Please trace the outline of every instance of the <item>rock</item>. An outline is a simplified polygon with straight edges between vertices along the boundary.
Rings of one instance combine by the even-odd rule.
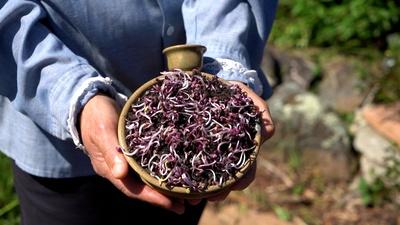
[[[268,71],[268,68],[272,68],[271,65],[274,65],[274,70],[275,76],[270,79],[277,81],[276,84],[283,83],[287,83],[291,82],[297,85],[300,89],[304,91],[309,88],[311,83],[315,78],[316,71],[318,71],[316,64],[312,61],[307,58],[304,54],[282,52],[270,46],[264,55],[265,56],[262,64],[263,66],[262,68],[266,67],[264,70]]]
[[[374,128],[378,132],[382,135],[395,143],[400,146],[400,102],[388,105],[373,105],[363,108],[363,115],[368,124]]]
[[[322,177],[325,183],[332,182],[346,182],[351,180],[351,176],[353,172],[353,167],[354,161],[350,154],[341,152],[334,152],[326,151],[319,149],[307,149],[302,151],[301,160],[303,165],[302,166],[301,171],[311,171],[312,177]]]
[[[326,111],[318,97],[314,94],[307,92],[302,92],[297,85],[290,83],[286,83],[279,87],[269,101],[271,113],[277,127],[275,134],[270,140],[266,142],[265,148],[281,148],[289,151],[294,150],[300,150],[304,156],[304,160],[303,164],[315,165],[319,167],[323,174],[328,175],[334,179],[347,179],[350,175],[352,154],[350,141],[345,127],[336,114]],[[343,170],[337,170],[338,164]]]
[[[319,87],[319,93],[321,97],[322,101],[324,105],[333,109],[338,112],[343,113],[349,113],[354,111],[362,102],[366,95],[362,90],[363,83],[360,79],[360,72],[355,64],[348,60],[344,58],[336,58],[331,61],[323,66],[324,76],[321,83]]]
[[[263,58],[261,64],[261,68],[264,73],[265,76],[272,88],[274,88],[282,82],[281,77],[280,71],[279,70],[279,66],[278,62],[274,56],[271,52],[267,46],[264,51]]]
[[[345,127],[337,116],[333,113],[325,110],[318,97],[314,94],[306,92],[305,93],[295,94],[295,89],[290,89],[289,85],[281,87],[286,90],[284,93],[283,89],[277,91],[273,97],[269,101],[271,113],[277,124],[278,128],[274,138],[284,140],[285,138],[290,136],[296,138],[296,146],[301,149],[305,148],[316,149],[322,149],[330,151],[349,151],[350,144]],[[280,95],[281,92],[285,94]]]
[[[269,100],[269,104],[271,109],[273,110],[280,111],[282,107],[286,104],[290,104],[290,103],[297,95],[305,93],[304,89],[303,91],[297,84],[290,82],[289,83],[285,83],[279,86],[274,90],[274,94],[273,95]]]
[[[366,126],[359,130],[356,134],[354,141],[354,148],[361,154],[360,161],[361,171],[362,175],[366,180],[368,182],[373,182],[376,177],[382,176],[385,172],[386,164],[385,160],[392,155],[392,151],[390,142],[389,142],[381,136],[370,127]]]
[[[353,126],[354,138],[353,146],[356,151],[360,153],[360,161],[361,173],[367,182],[373,182],[376,178],[380,178],[384,177],[388,167],[391,166],[391,162],[394,160],[400,160],[400,151],[388,140],[381,135],[374,129],[370,126],[366,122],[362,116],[363,109],[357,112],[358,116],[355,122],[357,125]]]

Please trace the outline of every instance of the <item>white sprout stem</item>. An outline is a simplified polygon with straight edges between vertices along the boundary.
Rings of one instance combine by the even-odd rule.
[[[160,109],[161,107],[162,101],[159,101],[157,105],[157,109]],[[161,94],[161,93],[160,92],[160,94]]]
[[[241,149],[240,152],[245,152],[253,149],[257,146],[252,146],[252,147],[244,149]]]
[[[225,142],[227,141],[223,142],[222,141],[219,145],[218,143],[217,149],[218,151],[222,151],[220,149],[223,144],[227,144],[230,142]]]
[[[139,114],[146,109],[146,105],[145,107],[139,109],[135,111],[135,116],[138,117],[139,117]]]
[[[131,106],[134,108],[139,108],[144,106],[145,104],[143,101],[141,104],[133,105]]]
[[[154,158],[158,157],[160,156],[156,154],[152,156],[149,160],[148,167],[151,172],[152,170],[152,164],[153,166],[152,162]]]
[[[165,178],[160,178],[162,179],[158,178],[158,179],[160,183],[161,183],[169,179],[169,177],[173,174],[173,170],[171,170]]]
[[[131,130],[138,126],[139,124],[139,122],[137,121],[132,121],[131,124],[126,126],[126,129]]]
[[[200,168],[211,166],[215,164],[216,162],[217,164],[217,161],[213,161],[213,162],[206,164],[199,165],[199,169]]]
[[[150,116],[150,117],[154,117],[155,115],[163,112],[162,110],[159,110],[157,111]]]
[[[179,91],[182,91],[188,88],[189,87],[189,83],[187,79],[185,79],[183,83],[182,88],[179,89]]]
[[[213,176],[213,180],[215,184],[217,182],[216,179],[217,181],[216,175],[214,171],[210,169],[207,170],[211,172]]]
[[[121,147],[122,152],[126,155],[128,156],[132,156],[136,154],[139,150],[139,148],[136,148],[133,152],[129,152],[124,149]]]
[[[139,131],[138,132],[140,137],[142,134],[142,129],[145,128],[143,127],[147,125],[146,129],[147,128],[151,126],[150,124],[146,124],[144,123],[139,127]]]
[[[247,112],[245,114],[249,116],[250,117],[256,117],[257,115],[257,113],[251,114]]]
[[[206,111],[204,112],[208,114],[208,119],[206,121],[205,126],[208,126],[211,122],[211,120],[212,116],[210,112]]]
[[[227,128],[224,126],[220,123],[214,119],[212,119],[213,122],[217,124],[223,128]]]
[[[223,176],[221,176],[219,181],[219,185],[222,186],[223,182]]]
[[[149,120],[149,121],[152,125],[153,123],[150,117],[147,115],[141,112],[139,112],[139,114]]]

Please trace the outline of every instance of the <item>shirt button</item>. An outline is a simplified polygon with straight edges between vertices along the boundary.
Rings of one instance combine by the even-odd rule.
[[[168,36],[172,36],[174,32],[174,26],[170,25],[169,25],[166,31],[166,33]]]

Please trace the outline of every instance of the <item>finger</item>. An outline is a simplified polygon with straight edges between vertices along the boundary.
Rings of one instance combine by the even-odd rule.
[[[135,179],[129,176],[122,179],[111,179],[112,183],[118,188],[126,195],[129,197],[142,200],[149,203],[166,209],[174,212],[178,214],[183,214],[185,210],[184,202],[176,199],[170,198],[156,191],[142,182]]]
[[[271,137],[272,137],[275,131],[275,126],[271,117],[269,109],[268,104],[264,103],[260,109],[262,122],[261,127],[262,125],[261,137],[262,135],[262,143]]]
[[[262,139],[262,143],[266,140],[273,136],[275,129],[275,128],[270,112],[269,107],[266,101],[263,99],[257,96],[253,96],[253,98],[252,98],[254,103],[259,109],[260,114],[261,118],[261,129],[262,127],[261,133]]]
[[[116,147],[119,145],[117,135],[118,108],[113,100],[105,96],[100,96],[97,100],[97,107],[102,109],[98,116],[100,118],[97,122],[96,140],[95,143],[96,147],[101,151],[106,162],[114,177],[119,179],[125,177],[128,172],[128,165],[124,157],[120,152],[116,151]]]
[[[123,154],[118,151],[117,150],[118,143],[117,138],[113,135],[109,134],[111,135],[107,135],[108,139],[105,143],[103,147],[103,155],[107,165],[111,171],[114,178],[120,179],[126,177],[128,173],[129,169],[128,164],[123,155]]]
[[[203,199],[188,199],[187,201],[189,204],[194,206],[199,204],[202,200]]]

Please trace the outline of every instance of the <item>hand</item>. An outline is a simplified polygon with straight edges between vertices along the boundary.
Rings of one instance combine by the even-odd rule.
[[[259,107],[260,112],[262,112],[261,117],[261,134],[262,138],[261,144],[271,137],[274,133],[275,129],[269,110],[267,102],[255,93],[247,86],[240,82],[234,81],[229,81],[230,83],[239,85],[239,86],[253,101],[255,105]],[[225,199],[229,194],[233,190],[243,190],[251,184],[255,178],[256,170],[256,163],[254,163],[247,173],[238,181],[232,186],[230,190],[223,192],[209,198],[207,200],[214,201],[221,201]],[[193,204],[197,203],[196,201],[192,201]]]
[[[92,166],[97,174],[107,179],[122,192],[129,197],[141,200],[152,204],[157,205],[180,214],[184,213],[184,204],[183,200],[172,199],[152,189],[141,181],[137,180],[130,176],[127,176],[129,168],[127,163],[122,154],[115,150],[118,145],[119,147],[117,135],[117,124],[119,111],[114,100],[104,95],[96,95],[86,104],[81,113],[80,120],[80,125],[82,140],[90,158]]]

